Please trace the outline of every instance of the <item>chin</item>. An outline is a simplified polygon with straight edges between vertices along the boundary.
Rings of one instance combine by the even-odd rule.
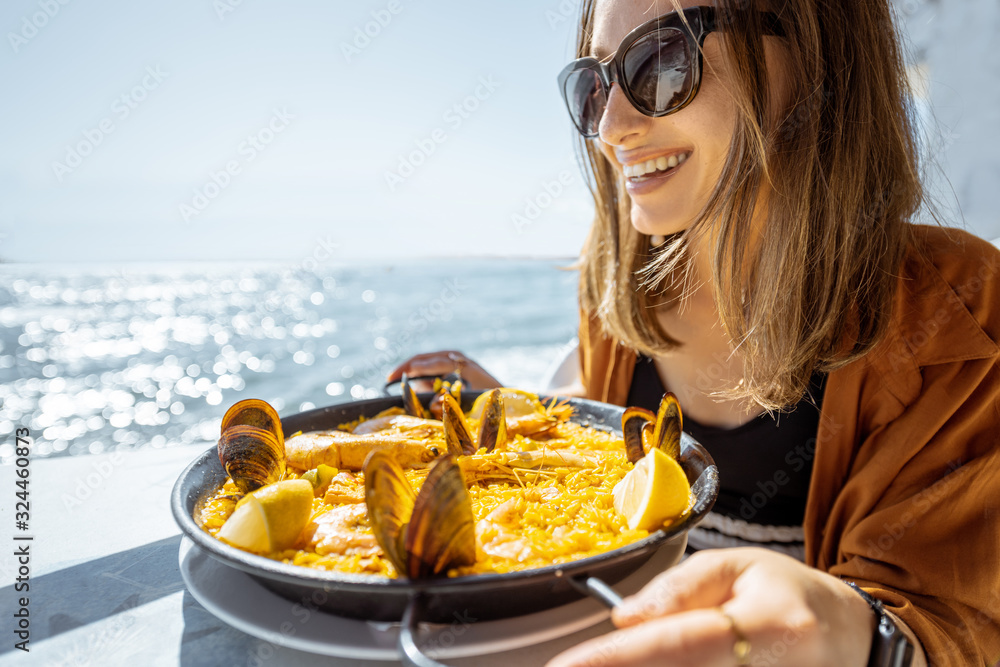
[[[647,211],[638,207],[633,203],[630,214],[632,226],[640,233],[650,235],[669,236],[686,230],[690,224],[690,220],[667,215],[653,216]]]

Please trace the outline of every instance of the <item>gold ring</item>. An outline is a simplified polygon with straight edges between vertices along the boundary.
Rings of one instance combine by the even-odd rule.
[[[751,646],[750,642],[747,638],[738,628],[733,618],[719,607],[719,611],[728,622],[729,628],[736,637],[736,641],[733,647],[733,656],[738,666],[745,666],[750,665],[749,658],[751,651]]]

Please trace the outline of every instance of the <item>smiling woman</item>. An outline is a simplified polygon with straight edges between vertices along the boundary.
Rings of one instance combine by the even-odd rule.
[[[605,250],[584,253],[582,302],[585,310],[601,313],[608,332],[633,343],[643,354],[654,355],[671,349],[677,323],[663,322],[654,303],[669,301],[670,292],[655,280],[691,276],[691,245],[701,245],[699,276],[718,285],[718,311],[730,339],[741,341],[748,370],[736,393],[776,410],[801,397],[817,361],[833,369],[868,351],[886,327],[893,269],[899,262],[907,231],[906,219],[919,207],[921,195],[901,61],[892,34],[870,16],[851,17],[846,7],[835,18],[852,31],[856,40],[819,33],[819,21],[807,12],[794,21],[781,14],[788,33],[779,38],[774,13],[713,11],[696,7],[678,16],[669,34],[682,33],[681,16],[698,19],[703,54],[689,48],[686,88],[690,96],[667,113],[683,112],[657,123],[629,103],[626,85],[612,90],[600,121],[600,140],[585,144],[599,205],[597,224],[589,242]],[[600,57],[614,50],[617,37],[649,15],[640,9],[626,12],[629,3],[597,3],[593,12],[593,40],[582,40],[578,52]],[[822,69],[836,58],[861,60],[861,44],[880,51],[880,61],[896,68],[855,67],[848,76],[827,76]],[[676,169],[646,175],[650,161],[673,156],[687,160]],[[851,326],[857,334],[846,349],[838,334]],[[612,239],[629,261],[620,263],[610,250]],[[650,251],[650,237],[671,237]],[[821,147],[839,138],[835,152]],[[631,54],[643,45],[629,44]]]
[[[720,500],[689,544],[701,550],[616,609],[612,618],[623,630],[560,655],[551,664],[830,665],[989,665],[1000,656],[1000,612],[996,602],[1000,556],[1000,410],[1000,252],[960,230],[914,225],[916,212],[927,201],[920,181],[910,94],[889,2],[795,0],[734,2],[593,0],[583,2],[576,57],[559,76],[560,90],[581,141],[596,212],[581,259],[580,394],[609,403],[653,408],[665,389],[679,395],[687,427],[713,455],[720,468]],[[459,367],[475,387],[496,381],[474,362],[453,351],[419,355],[393,373],[448,373]]]

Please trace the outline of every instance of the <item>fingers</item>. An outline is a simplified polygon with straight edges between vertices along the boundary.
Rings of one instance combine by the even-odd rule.
[[[587,641],[553,658],[546,667],[579,667],[597,665],[626,667],[648,665],[731,667],[735,664],[733,649],[737,640],[729,622],[716,608],[686,612],[658,619]]]
[[[582,644],[552,659],[551,667],[586,665],[628,666],[637,665],[708,665],[769,664],[777,667],[811,664],[863,664],[870,647],[858,638],[870,636],[873,620],[863,604],[844,606],[844,585],[829,575],[783,555],[755,548],[702,551],[652,581],[638,594],[627,599],[613,613],[613,620],[624,629]]]
[[[619,627],[625,628],[653,619],[680,612],[720,606],[732,597],[734,583],[746,566],[745,559],[735,550],[713,550],[692,555],[678,565],[657,576],[638,593],[625,599],[612,613],[612,620]]]
[[[399,381],[404,373],[410,376],[438,376],[442,377],[457,372],[461,377],[466,388],[476,390],[503,386],[500,382],[486,371],[478,364],[459,351],[451,350],[446,350],[417,355],[409,359],[392,371],[387,377],[387,382]]]
[[[456,371],[461,366],[472,362],[459,351],[447,350],[416,355],[405,361],[388,374],[386,381],[393,382],[401,380],[403,372],[410,376],[429,375],[437,375],[444,376]]]

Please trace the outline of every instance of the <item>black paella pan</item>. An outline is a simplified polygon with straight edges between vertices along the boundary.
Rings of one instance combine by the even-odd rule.
[[[680,523],[626,546],[585,559],[524,571],[425,580],[389,579],[379,576],[329,572],[286,564],[231,547],[204,531],[193,519],[196,508],[228,478],[219,461],[216,448],[208,449],[186,468],[175,484],[170,498],[174,517],[184,534],[207,553],[224,564],[242,570],[279,595],[300,603],[304,600],[336,615],[378,621],[399,621],[407,614],[408,625],[419,621],[448,623],[457,611],[482,621],[533,613],[582,598],[580,582],[592,577],[615,584],[643,565],[663,543],[679,538],[704,518],[713,505],[718,494],[718,471],[710,455],[690,435],[682,434],[680,462],[696,497],[691,513]],[[363,416],[370,417],[390,407],[403,405],[400,397],[387,397],[320,408],[281,419],[285,435],[333,428]],[[622,407],[581,399],[568,399],[575,410],[570,420],[621,435]],[[468,410],[479,392],[466,392],[462,398],[463,410]]]

